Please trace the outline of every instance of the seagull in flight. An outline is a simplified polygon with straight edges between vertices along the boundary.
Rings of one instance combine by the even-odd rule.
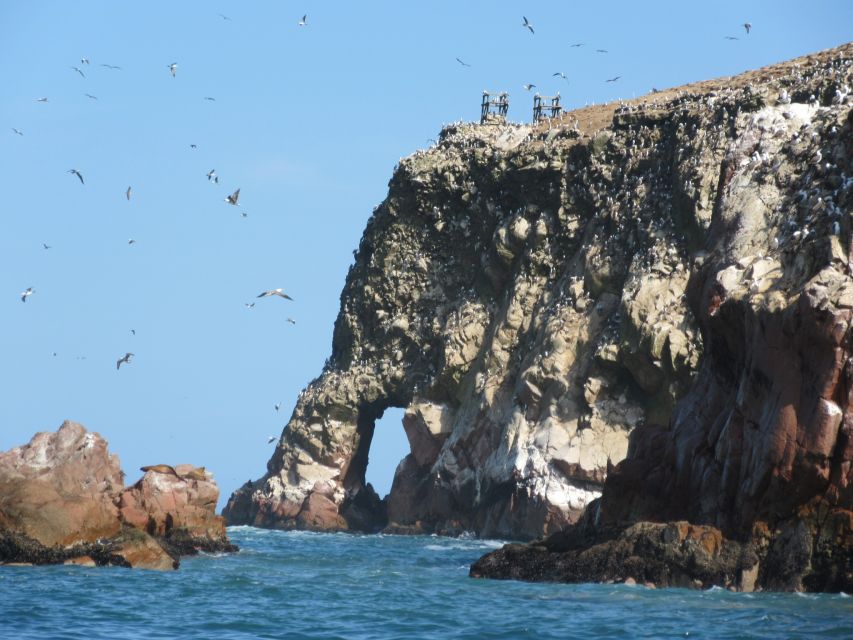
[[[129,201],[131,199],[132,191],[132,187],[130,186],[129,185],[125,193],[126,197],[126,199]]]
[[[219,13],[218,15],[224,20],[227,21],[231,21],[231,18],[223,14]]]
[[[610,83],[618,81],[621,77],[622,76],[617,76],[606,80],[605,82]]]
[[[467,67],[471,67],[471,65],[461,60],[460,58],[456,57],[456,61],[461,65]]]
[[[52,246],[45,244],[47,243],[42,243],[45,250],[48,250],[52,248]]]
[[[215,169],[211,169],[206,175],[206,176],[209,182],[210,181],[217,177],[215,171]],[[195,148],[195,145],[191,145],[191,147]]]
[[[736,41],[740,39],[738,37],[730,36],[725,36],[725,40]]]
[[[132,245],[136,243],[136,240],[131,238],[131,239],[128,240],[128,245]]]
[[[553,74],[552,73],[552,77],[559,77],[568,82],[567,76],[566,76],[564,72],[557,72]]]
[[[749,34],[752,26],[750,22],[746,22],[741,26],[743,26],[747,34],[748,36]]]
[[[269,436],[267,441],[267,445],[268,444],[272,443],[278,439],[276,436]]]
[[[238,206],[238,202],[240,191],[239,187],[235,192],[225,198],[225,201],[231,205]]]
[[[255,304],[254,302],[250,303],[244,303],[244,306],[248,309],[250,309],[254,308]]]
[[[286,321],[291,324],[294,325],[296,324],[296,321],[292,318],[288,317],[287,319],[286,317]]]
[[[84,57],[82,57],[80,61],[82,65],[83,64],[87,64],[86,65],[90,64],[90,60],[88,58]]]
[[[304,14],[302,18],[297,24],[297,25],[301,27],[303,26],[307,26],[307,14]]]
[[[274,405],[274,407],[275,411],[279,411],[280,408],[282,404],[282,402],[280,401]]]
[[[170,71],[173,78],[176,77],[176,72],[178,64],[176,63],[172,63],[169,65],[167,65]]]
[[[570,45],[570,48],[576,48],[581,47],[585,45],[585,43],[575,43]]]
[[[34,293],[34,291],[32,287],[28,287],[26,290],[21,293],[21,301],[25,303],[27,298],[28,297]]]
[[[198,149],[197,144],[190,143],[192,144],[189,145],[191,149]]]
[[[537,87],[535,86],[537,85],[528,83],[529,84],[524,84],[523,87],[526,91],[530,91],[531,89]]]
[[[533,34],[535,33],[532,25],[528,20],[527,18],[523,16],[523,21],[522,26],[526,28]]]
[[[104,67],[113,70],[122,70],[121,66],[112,65],[108,64],[103,64],[103,63],[99,66]]]
[[[89,98],[94,100],[98,100],[98,97],[88,93],[85,93],[84,95]]]
[[[204,100],[211,101],[215,101],[217,100],[213,97],[212,97],[206,96],[208,97],[204,97]]]
[[[118,371],[122,363],[129,364],[131,359],[134,355],[133,353],[127,352],[124,356],[118,359],[116,365]]]
[[[76,169],[71,169],[67,172],[77,176],[82,184],[85,184],[84,179],[81,173]]]
[[[596,49],[595,52],[605,54],[609,53],[609,51],[605,49]]]
[[[46,97],[40,97],[42,98],[38,98],[34,101],[41,103],[46,103],[48,102],[48,98]]]
[[[75,66],[69,67],[74,70],[81,75],[81,77],[85,78],[85,75],[81,69]]]
[[[21,131],[16,128],[13,127],[12,130],[14,133],[20,136],[22,136],[24,135]]]
[[[259,298],[273,296],[278,296],[284,299],[294,301],[290,296],[283,292],[283,288],[278,288],[276,289],[268,290],[261,293],[256,297]]]

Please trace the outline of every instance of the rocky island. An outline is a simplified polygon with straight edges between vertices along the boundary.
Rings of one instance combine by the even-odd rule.
[[[117,456],[109,453],[106,440],[79,424],[67,421],[55,432],[40,432],[28,444],[0,454],[0,564],[52,564],[111,565],[163,570],[178,569],[180,556],[206,552],[237,551],[227,538],[223,518],[214,514],[219,490],[209,471],[189,465],[144,467],[142,479],[130,487],[124,487],[124,474]]]
[[[501,548],[472,567],[472,576],[569,581],[631,580],[666,585],[750,589],[853,590],[853,480],[851,215],[853,192],[852,44],[745,74],[662,91],[629,102],[585,108],[530,126],[500,120],[445,126],[436,145],[402,160],[390,181],[388,195],[371,216],[345,283],[330,356],[321,375],[302,392],[264,476],[232,494],[224,514],[230,524],[322,530],[460,533],[540,541]],[[411,453],[398,465],[390,494],[382,500],[364,480],[376,420],[388,407],[402,407]]]

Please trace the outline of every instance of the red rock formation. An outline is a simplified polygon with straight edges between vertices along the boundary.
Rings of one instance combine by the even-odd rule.
[[[56,433],[40,432],[28,444],[0,454],[0,562],[59,563],[101,565],[110,564],[163,570],[177,568],[179,556],[203,550],[235,550],[226,537],[222,518],[214,514],[218,489],[209,474],[190,465],[179,465],[174,476],[149,472],[133,487],[125,490],[118,457],[108,452],[106,441],[78,424],[66,421]]]

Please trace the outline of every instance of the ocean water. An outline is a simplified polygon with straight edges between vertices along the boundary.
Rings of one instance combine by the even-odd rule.
[[[242,549],[239,554],[185,558],[178,572],[162,573],[114,568],[46,567],[0,567],[0,639],[119,639],[130,638],[229,639],[258,638],[425,639],[710,638],[853,638],[853,599],[845,595],[738,594],[719,589],[701,592],[677,589],[650,589],[620,585],[567,585],[478,580],[467,578],[469,564],[500,542],[451,538],[280,532],[234,526],[228,534]]]

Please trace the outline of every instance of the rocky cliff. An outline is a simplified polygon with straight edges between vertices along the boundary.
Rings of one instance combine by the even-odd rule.
[[[612,538],[634,522],[685,520],[740,542],[766,529],[765,547],[793,543],[800,550],[850,544],[853,419],[848,415],[853,376],[848,333],[853,297],[849,263],[853,183],[850,99],[852,45],[738,76],[657,92],[638,100],[568,112],[561,120],[529,126],[500,123],[448,125],[435,146],[402,160],[390,182],[388,196],[370,218],[342,294],[332,350],[322,374],[302,392],[264,476],[235,492],[224,512],[229,522],[281,528],[457,532],[470,529],[483,536],[534,537],[562,530],[588,510],[582,536],[562,536],[549,552],[591,544],[600,529]],[[411,453],[399,464],[388,500],[381,501],[364,481],[375,420],[389,407],[403,407]],[[797,530],[804,508],[827,528]],[[692,540],[698,536],[676,527],[667,540]]]
[[[109,453],[106,441],[77,423],[67,421],[55,432],[37,433],[28,444],[0,454],[0,563],[113,565],[164,570],[177,569],[180,556],[206,551],[236,551],[227,539],[223,519],[214,514],[219,491],[211,475],[203,469],[187,465],[145,467],[143,477],[132,487],[124,488],[124,477],[117,455]]]

